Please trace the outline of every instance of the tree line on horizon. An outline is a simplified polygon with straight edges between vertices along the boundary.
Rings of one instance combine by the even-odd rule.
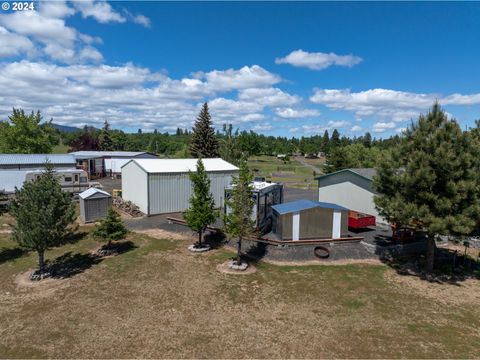
[[[62,144],[68,147],[68,151],[96,150],[111,151],[146,151],[160,156],[174,158],[199,157],[195,148],[208,141],[214,156],[219,156],[230,162],[238,164],[240,156],[249,157],[263,155],[275,156],[279,154],[293,155],[298,154],[309,157],[326,156],[327,162],[324,171],[329,172],[348,167],[370,167],[374,165],[383,151],[392,147],[400,141],[400,136],[396,135],[387,139],[375,139],[368,132],[362,136],[350,138],[341,135],[336,128],[330,133],[326,129],[323,134],[290,138],[260,134],[250,131],[234,129],[231,124],[224,124],[222,129],[214,129],[206,102],[200,112],[194,126],[191,130],[178,128],[174,134],[158,131],[144,132],[140,129],[135,133],[127,133],[121,130],[111,128],[107,120],[101,129],[86,126],[76,131],[66,132],[55,128],[52,120],[43,123],[40,112],[27,114],[21,109],[14,109],[7,121],[0,121],[0,153],[51,153],[56,145]]]

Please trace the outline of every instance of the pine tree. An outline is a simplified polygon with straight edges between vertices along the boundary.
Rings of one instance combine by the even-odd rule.
[[[334,130],[332,133],[332,134],[329,145],[330,145],[330,149],[336,148],[336,147],[340,146],[341,141],[340,140],[340,135],[336,128]]]
[[[110,128],[109,124],[105,119],[104,125],[98,137],[100,149],[103,151],[112,151],[113,149],[113,140],[111,139],[110,132]]]
[[[97,224],[92,232],[92,236],[96,239],[107,242],[107,248],[111,247],[111,242],[114,241],[120,240],[125,238],[128,232],[121,219],[119,214],[110,208],[108,212],[107,217]]]
[[[25,182],[21,190],[16,189],[15,199],[13,200],[9,209],[11,215],[15,218],[16,222],[13,228],[13,239],[23,248],[36,251],[38,256],[39,276],[43,277],[45,264],[44,257],[45,251],[52,247],[58,246],[64,243],[71,232],[71,225],[75,219],[75,207],[70,194],[63,191],[55,175],[52,164],[46,164],[46,170],[36,179],[30,182]]]
[[[224,133],[220,143],[220,152],[222,159],[233,164],[238,165],[240,159],[242,155],[242,152],[239,145],[238,136],[238,130],[233,134],[233,128],[231,124],[223,124],[223,131]]]
[[[193,187],[193,193],[189,201],[190,205],[189,209],[184,213],[184,217],[190,229],[198,233],[198,243],[195,247],[202,247],[202,237],[204,232],[208,225],[212,224],[216,220],[215,203],[210,191],[210,180],[201,159],[198,159],[197,163],[196,172],[190,172],[189,176]]]
[[[330,142],[328,130],[325,130],[322,140],[322,144],[321,147],[322,151],[326,154],[329,152],[329,148]]]
[[[375,197],[375,203],[379,211],[389,222],[398,226],[415,226],[425,231],[427,235],[427,271],[433,271],[435,252],[435,235],[465,235],[470,233],[480,221],[480,182],[479,171],[480,147],[478,142],[469,132],[462,132],[456,120],[449,120],[437,102],[426,116],[421,115],[416,123],[412,123],[406,131],[403,139],[380,164],[374,181],[374,185],[379,195]]]
[[[204,104],[198,116],[194,126],[190,146],[190,152],[193,157],[198,158],[212,158],[219,157],[219,146],[212,123],[207,103]]]
[[[253,189],[251,184],[253,180],[253,176],[247,165],[246,159],[242,159],[240,163],[239,175],[232,180],[232,190],[230,199],[226,200],[226,204],[230,211],[224,216],[225,231],[231,238],[237,238],[237,254],[236,261],[237,265],[241,265],[241,254],[242,240],[251,236],[255,233],[254,226],[254,222],[252,219],[254,200],[252,195]]]

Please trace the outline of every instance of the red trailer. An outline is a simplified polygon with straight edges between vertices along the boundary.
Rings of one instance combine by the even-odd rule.
[[[374,216],[369,215],[353,211],[349,211],[348,222],[348,227],[356,229],[361,228],[365,228],[371,226],[375,226],[376,224],[376,220]]]

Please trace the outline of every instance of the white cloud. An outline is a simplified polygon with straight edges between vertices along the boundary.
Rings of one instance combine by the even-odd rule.
[[[351,123],[349,121],[345,121],[343,120],[341,121],[329,121],[328,123],[328,127],[333,129],[338,128],[342,128],[350,125]]]
[[[394,130],[398,133],[402,133],[405,132],[407,128],[403,127],[399,128],[397,128]]]
[[[310,53],[300,49],[294,51],[282,58],[276,58],[275,63],[278,64],[289,64],[298,67],[305,67],[314,70],[321,70],[334,65],[338,66],[351,67],[361,62],[362,58],[351,55],[338,55],[334,53],[326,53],[318,52]]]
[[[57,18],[63,18],[68,16],[72,16],[75,12],[75,10],[67,5],[65,1],[57,0],[53,1],[40,1],[39,11],[42,15],[46,17]]]
[[[23,53],[32,53],[34,49],[34,45],[27,37],[12,33],[3,27],[0,26],[0,57],[6,57],[17,56]]]
[[[330,121],[326,124],[328,125],[317,124],[313,124],[303,125],[302,128],[305,133],[314,134],[319,134],[325,132],[325,130],[331,131],[331,130],[344,128],[350,125],[351,123],[347,121]]]
[[[256,88],[242,89],[239,91],[238,98],[244,101],[251,101],[263,104],[265,106],[282,106],[293,105],[301,101],[300,97],[296,95],[291,95],[277,88],[270,87],[266,88]]]
[[[311,117],[315,117],[320,115],[320,111],[319,111],[315,109],[304,109],[282,108],[278,108],[276,109],[275,110],[275,114],[280,117],[282,118],[289,119],[302,118]]]
[[[206,79],[210,87],[216,91],[230,91],[234,89],[243,89],[268,87],[281,81],[280,77],[268,71],[257,65],[250,66],[245,66],[238,70],[232,69],[224,70],[222,71],[214,70],[207,73],[198,73],[197,76],[201,76]]]
[[[132,21],[135,23],[139,24],[147,28],[151,27],[151,22],[149,18],[141,14],[133,17]]]
[[[273,127],[270,123],[267,123],[263,124],[258,124],[254,126],[253,126],[252,130],[255,131],[268,131],[272,129]]]
[[[103,56],[102,55],[98,50],[93,47],[89,46],[85,46],[79,53],[79,55],[80,59],[85,60],[91,60],[95,62],[99,62],[103,60]]]
[[[35,39],[47,44],[51,42],[57,43],[63,46],[71,48],[76,38],[76,31],[72,28],[66,26],[63,19],[45,17],[36,11],[24,11],[20,12],[16,12],[4,15],[0,15],[0,24],[12,31],[18,34],[26,36],[31,36]]]
[[[480,94],[463,95],[459,94],[454,94],[443,97],[438,94],[427,94],[398,91],[386,89],[374,89],[357,92],[352,92],[348,89],[314,89],[314,93],[309,99],[314,103],[324,105],[333,110],[345,110],[353,112],[356,116],[361,118],[374,116],[380,118],[397,122],[407,120],[418,117],[419,113],[425,113],[433,104],[437,100],[443,105],[465,105],[480,104]]]
[[[352,132],[358,132],[362,131],[362,127],[358,126],[359,125],[355,125],[349,130]]]
[[[102,1],[85,0],[81,1],[76,1],[73,3],[77,10],[81,12],[83,18],[92,17],[96,20],[101,23],[105,23],[114,22],[123,23],[127,20],[122,15],[114,10],[108,2]]]
[[[263,131],[267,131],[268,118],[265,112],[271,103],[276,103],[271,97],[296,97],[274,88],[261,88],[263,96],[258,97],[248,96],[258,92],[258,88],[244,89],[242,83],[243,98],[225,98],[209,82],[193,78],[173,79],[162,73],[153,73],[148,69],[129,64],[117,66],[85,64],[61,65],[24,61],[0,64],[0,85],[2,89],[2,101],[0,105],[0,116],[5,117],[11,112],[12,105],[29,110],[40,109],[45,118],[53,117],[55,122],[63,124],[78,125],[89,124],[99,126],[106,118],[115,127],[140,126],[145,129],[161,129],[167,132],[172,126],[185,128],[192,126],[202,102],[208,100],[215,125],[220,127],[223,123],[242,124],[244,128],[254,126],[260,123],[264,126]]]
[[[374,124],[373,127],[372,131],[376,133],[381,133],[387,131],[385,130],[390,130],[395,128],[395,126],[396,126],[394,122],[378,122]]]

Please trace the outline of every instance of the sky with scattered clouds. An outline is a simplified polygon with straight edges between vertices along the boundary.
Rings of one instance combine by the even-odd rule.
[[[190,129],[202,103],[208,100],[214,123],[219,129],[226,122],[238,128],[287,137],[319,134],[336,129],[346,136],[363,135],[367,130],[377,137],[386,137],[401,132],[411,120],[426,112],[436,99],[464,127],[472,126],[480,116],[480,3],[421,3],[225,2],[112,2],[86,0],[82,1],[34,1],[34,11],[0,10],[0,120],[6,120],[13,107],[41,111],[45,119],[53,118],[56,123],[74,126],[93,125],[98,127],[107,119],[115,129],[172,132],[178,127]]]

